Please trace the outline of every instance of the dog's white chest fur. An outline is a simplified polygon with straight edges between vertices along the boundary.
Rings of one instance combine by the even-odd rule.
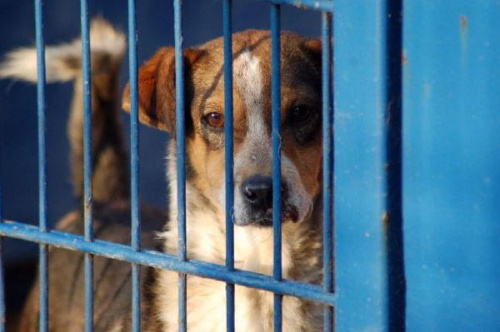
[[[224,283],[192,276],[188,276],[187,304],[188,308],[188,326],[190,331],[224,331],[226,327],[226,289]],[[272,274],[273,257],[272,252],[272,234],[271,229],[243,229],[235,227],[235,268],[265,274]],[[240,286],[235,286],[235,322],[237,331],[270,331],[272,323],[273,297],[271,293]],[[209,227],[203,227],[202,224],[215,224],[214,216],[209,213],[203,215],[199,213],[192,214],[188,212],[188,258],[208,261],[219,264],[224,264],[224,252],[219,251],[225,247],[225,236],[223,232],[207,232]],[[177,308],[177,274],[165,271],[160,274],[160,286],[158,296],[161,300],[161,308],[166,308],[161,313],[161,317],[169,332],[177,330],[178,313]],[[284,301],[289,317],[293,316],[295,312],[299,316],[300,302],[296,299],[287,297]],[[176,245],[177,230],[173,229],[164,233],[170,253]],[[289,256],[288,251],[284,246],[283,255],[283,272],[286,277],[289,264]],[[290,324],[293,320],[284,320],[287,332],[297,330],[298,325]]]
[[[188,275],[187,297],[188,327],[190,331],[224,331],[226,327],[226,291],[225,284],[221,282]],[[208,209],[187,209],[187,245],[189,258],[210,262],[223,265],[225,261],[225,233],[220,221],[221,216]],[[270,275],[273,269],[272,228],[265,228],[235,227],[235,268]],[[272,293],[262,291],[241,286],[235,286],[235,317],[236,331],[268,331],[272,330],[273,297]],[[177,287],[178,279],[177,273],[162,270],[158,275],[160,288],[155,289],[159,300],[160,318],[166,327],[166,331],[178,331],[178,291]],[[283,301],[283,323],[286,331],[300,331],[307,320],[303,316],[302,300],[286,296]],[[168,252],[173,254],[177,253],[177,229],[176,224],[172,223],[172,227],[162,234]],[[287,243],[283,240],[282,255],[283,277],[287,277],[291,263],[290,249]],[[188,201],[196,198],[194,193],[188,189]],[[175,201],[171,207],[171,211],[176,211]],[[171,221],[176,217],[172,215]]]

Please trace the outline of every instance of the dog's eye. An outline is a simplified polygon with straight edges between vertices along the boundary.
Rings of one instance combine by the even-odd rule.
[[[221,114],[216,112],[212,112],[205,115],[203,118],[205,122],[205,123],[214,128],[219,128],[223,127],[224,123],[224,116]]]
[[[313,113],[313,111],[309,106],[305,105],[298,105],[293,107],[290,111],[289,117],[292,124],[301,124],[306,122],[312,117]]]
[[[296,138],[298,143],[303,144],[307,143],[310,139],[314,138],[318,134],[318,130],[321,122],[321,114],[316,106],[309,105],[305,104],[298,104],[290,108],[287,117],[286,121],[292,133]]]

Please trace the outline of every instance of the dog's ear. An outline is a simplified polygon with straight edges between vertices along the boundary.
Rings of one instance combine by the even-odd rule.
[[[311,62],[310,63],[314,68],[313,72],[320,75],[321,71],[322,57],[322,44],[321,40],[317,39],[309,39],[302,44],[302,49],[305,54]]]
[[[321,62],[322,50],[322,44],[321,40],[317,39],[310,39],[303,44],[303,46],[306,52],[311,55],[314,60],[320,63]]]
[[[155,55],[140,67],[138,80],[139,82],[139,89],[138,93],[139,101],[139,120],[143,123],[175,134],[176,93],[175,82],[175,49],[172,47],[165,47],[157,51]],[[185,68],[185,78],[189,77],[188,73],[196,60],[201,56],[201,51],[193,49],[188,49],[183,52]],[[124,110],[130,112],[130,87],[128,82],[123,95],[122,106]],[[186,108],[190,104],[186,101]]]
[[[321,55],[322,45],[321,41],[317,39],[312,39],[305,42],[304,46],[310,51],[318,55]]]

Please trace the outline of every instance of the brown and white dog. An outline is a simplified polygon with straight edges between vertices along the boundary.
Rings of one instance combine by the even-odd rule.
[[[322,281],[321,162],[322,158],[321,121],[321,42],[283,31],[281,35],[281,120],[283,228],[282,246],[283,278],[318,284]],[[235,268],[270,275],[272,271],[272,188],[271,169],[270,34],[266,31],[250,30],[233,35],[234,107],[234,178]],[[224,103],[223,54],[223,39],[219,38],[202,45],[184,51],[186,92],[187,248],[188,258],[224,265],[225,259]],[[161,49],[139,69],[139,115],[142,122],[172,134],[168,149],[168,180],[171,192],[168,221],[160,236],[165,252],[177,255],[177,221],[175,127],[175,79],[174,48],[167,47]],[[225,283],[193,276],[187,276],[187,323],[189,331],[224,331],[226,319]],[[145,298],[143,330],[178,331],[177,273],[165,270],[156,270],[150,285],[145,285],[151,297]],[[235,305],[236,331],[272,331],[273,297],[271,293],[236,285]],[[283,302],[283,331],[322,331],[322,305],[285,295]],[[130,93],[127,85],[123,97],[123,109],[130,110]],[[127,329],[128,323],[119,320],[113,325],[116,330]]]

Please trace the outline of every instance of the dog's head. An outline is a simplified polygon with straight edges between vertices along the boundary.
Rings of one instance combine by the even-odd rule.
[[[233,71],[234,127],[234,170],[235,196],[234,219],[236,225],[271,225],[272,215],[271,87],[270,40],[269,32],[251,30],[233,35]],[[297,222],[304,220],[311,211],[313,199],[320,192],[322,151],[321,144],[321,45],[319,41],[304,38],[291,33],[281,33],[281,112],[282,184],[283,220]],[[223,41],[221,37],[196,48],[184,50],[185,82],[187,173],[189,183],[216,206],[223,210],[225,199],[224,152],[224,108]],[[142,122],[170,132],[175,139],[175,71],[174,48],[168,47],[160,50],[139,69],[139,117]],[[129,89],[127,85],[124,94],[124,109],[129,110]]]

